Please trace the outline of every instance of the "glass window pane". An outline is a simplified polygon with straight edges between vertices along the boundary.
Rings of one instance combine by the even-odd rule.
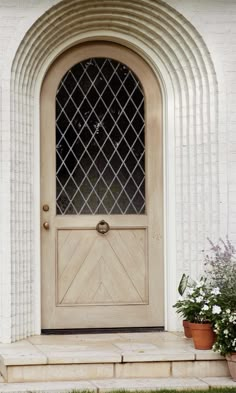
[[[72,67],[64,76],[58,88],[56,98],[56,150],[57,214],[145,214],[145,177],[144,156],[145,152],[144,139],[144,97],[141,84],[135,75],[127,66],[109,58],[91,58]]]

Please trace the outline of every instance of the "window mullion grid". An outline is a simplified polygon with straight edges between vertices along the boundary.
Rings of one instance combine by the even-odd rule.
[[[66,91],[68,95],[68,99],[67,100],[63,106],[63,110],[68,103],[75,90],[79,84],[81,79],[85,73],[85,71],[84,71],[79,79],[80,80],[76,80],[76,79],[72,71],[70,69],[69,71],[63,79],[60,84],[57,91],[56,95],[56,97],[59,92],[62,86],[63,86]],[[67,88],[66,87],[65,82],[70,73],[72,76],[75,82],[75,86],[72,91],[73,92],[69,93]],[[59,116],[58,116],[56,120],[57,121]],[[59,102],[58,99],[57,101]],[[61,105],[60,106],[62,109]]]
[[[145,200],[143,194],[140,189],[141,186],[145,179],[145,176],[140,183],[139,187],[134,180],[135,179],[132,179],[134,182],[137,188],[135,192],[131,198],[130,199],[130,203],[125,210],[124,213],[125,214],[131,204],[136,211],[137,214],[138,212],[138,211],[133,203],[133,200],[138,192],[140,193],[144,201],[143,207],[144,206],[145,208]]]
[[[78,134],[75,129],[72,123],[73,120],[77,112],[76,111],[71,121],[69,119],[65,111],[65,115],[70,123],[66,128],[65,132],[64,133],[63,139],[64,139],[69,149],[60,166],[57,171],[57,175],[58,174],[62,167],[63,163],[65,163],[65,161],[70,153],[71,151],[77,161],[77,158],[74,153],[73,150],[73,148],[78,139]],[[73,143],[71,144],[69,144],[66,138],[66,133],[69,127],[70,124],[71,126],[76,133],[77,135]],[[58,124],[57,125],[58,130],[59,128],[61,135],[62,133],[62,132]],[[64,112],[64,109],[63,110]]]
[[[63,164],[69,173],[65,161],[71,151],[77,162],[77,163],[71,174],[69,174],[69,178],[62,189],[59,195],[64,191],[70,202],[70,203],[66,210],[67,210],[71,203],[76,212],[78,211],[73,204],[72,201],[78,191],[81,195],[84,203],[80,210],[80,211],[87,205],[92,214],[88,201],[94,191],[100,202],[95,211],[95,214],[101,205],[102,205],[107,213],[109,213],[103,203],[103,201],[109,191],[115,201],[115,202],[109,210],[112,211],[116,203],[121,212],[122,214],[122,210],[118,203],[119,196],[124,192],[130,202],[123,214],[125,214],[131,204],[137,213],[137,209],[132,202],[138,191],[143,196],[140,188],[144,180],[142,180],[138,186],[134,179],[132,179],[137,189],[132,197],[129,196],[125,189],[126,185],[132,177],[133,173],[138,166],[143,170],[139,164],[144,152],[138,160],[132,150],[134,145],[138,139],[143,146],[143,143],[140,139],[140,135],[141,131],[137,132],[133,127],[132,122],[144,100],[139,103],[138,108],[132,98],[134,92],[137,88],[141,89],[135,79],[136,86],[133,88],[132,93],[129,93],[124,85],[124,83],[130,72],[127,73],[126,78],[122,81],[116,71],[120,63],[118,63],[116,69],[110,61],[113,71],[108,81],[104,76],[102,70],[106,62],[105,61],[99,70],[96,61],[95,64],[98,69],[98,74],[94,80],[91,79],[85,68],[80,80],[85,73],[90,81],[91,85],[86,93],[87,95],[93,86],[106,109],[105,113],[102,118],[99,118],[95,110],[96,109],[97,102],[93,108],[91,103],[82,90],[83,96],[83,100],[78,108],[73,99],[72,95],[79,82],[76,81],[76,85],[70,96],[64,84],[63,86],[69,96],[65,106],[71,98],[76,110],[76,111],[71,121],[68,117],[64,109],[59,103],[61,110],[59,117],[62,113],[64,113],[69,123],[66,129],[66,132],[70,124],[77,135],[77,132],[72,123],[77,113],[79,112],[84,122],[81,132],[86,125],[89,129],[91,136],[91,141],[94,140],[99,150],[94,159],[92,158],[88,150],[91,142],[86,147],[80,137],[80,142],[83,146],[84,152],[79,161],[72,150],[79,137],[78,134],[72,145],[69,146],[66,136],[62,134],[60,127],[58,127],[61,137],[59,143],[64,139],[69,149],[69,150],[63,161],[59,152],[58,154],[62,161],[59,171]],[[116,126],[121,136],[119,143],[124,140],[129,149],[129,150],[124,159],[120,155],[118,149],[118,145],[115,144],[106,130],[102,123],[105,117],[108,113],[113,120],[114,124],[111,129],[110,133]],[[73,177],[74,172],[78,165],[79,165],[84,174],[84,179],[81,185],[82,185],[86,178],[92,188],[86,199],[81,193],[80,190]],[[98,123],[104,130],[106,134],[106,138],[100,148],[94,135],[91,131],[88,122],[92,114],[93,113],[97,119]],[[105,157],[106,164],[94,185],[90,181],[88,175],[96,160],[100,153]],[[119,172],[115,172],[110,163],[115,153],[117,154],[129,175],[127,180],[123,186],[118,176]],[[127,144],[126,136],[128,126],[123,134],[118,124],[118,122],[122,114],[125,116],[129,124],[135,132],[136,136],[131,146]],[[65,187],[70,179],[73,181],[74,185],[78,188],[71,199],[71,202],[65,189]],[[122,107],[117,97],[122,87],[124,88],[129,97],[124,107]],[[109,83],[115,73],[121,84],[115,94],[110,88]],[[91,164],[86,173],[80,163],[80,161],[85,153],[86,151],[92,163]],[[108,139],[114,148],[112,155],[108,159],[105,155],[102,150]],[[101,179],[104,183],[107,189],[102,198],[100,198],[96,191],[96,186]],[[80,109],[85,100],[89,105],[91,112],[90,116],[86,120],[80,110]],[[106,88],[109,88],[113,96],[112,102],[108,105],[104,102],[102,95]],[[132,171],[129,170],[125,162],[130,152],[137,162]],[[105,171],[109,166],[114,176],[114,178],[108,186],[107,182],[102,177]],[[118,118],[114,119],[113,114],[108,112],[115,100],[118,104],[120,111]],[[135,113],[130,120],[126,114],[125,109],[130,100],[135,108]],[[115,180],[117,180],[121,186],[121,190],[117,198],[114,197],[111,187]],[[105,86],[101,93],[97,90],[95,82],[101,74],[105,82]],[[74,73],[71,73],[74,79],[75,79]]]
[[[125,112],[125,108],[130,100],[128,100],[125,107],[121,107],[119,100],[118,101],[117,96],[123,85],[124,89],[125,88],[124,84],[125,80],[122,82],[119,77],[121,84],[115,95],[113,91],[114,99],[112,100],[112,104],[115,98],[121,110],[119,117],[116,121],[110,113],[111,118],[112,117],[114,121],[114,125],[112,128],[113,130],[116,125],[120,131],[120,128],[117,123],[122,113],[124,113],[128,122],[135,131],[136,137],[132,145],[132,146],[128,146],[129,150],[125,158],[123,160],[118,151],[117,147],[112,140],[108,134],[101,148],[102,149],[108,138],[115,149],[109,160],[110,162],[116,151],[118,155],[129,174],[129,176],[124,186],[120,181],[117,174],[114,171],[109,162],[107,164],[100,176],[101,179],[103,173],[108,166],[108,164],[115,176],[108,189],[102,198],[104,199],[108,191],[110,191],[114,199],[115,199],[111,189],[112,184],[116,178],[117,179],[122,189],[117,197],[117,200],[124,191],[127,197],[130,202],[128,208],[132,204],[133,196],[131,199],[125,189],[126,186],[133,172],[136,168],[139,162],[137,162],[131,173],[125,162],[125,160],[130,152],[131,152],[136,161],[136,157],[132,151],[132,147],[136,141],[138,137],[136,130],[132,127],[132,122],[137,113],[137,107],[135,104],[136,111],[131,120],[127,116]],[[122,141],[124,139],[127,132],[127,128],[124,134],[120,132]],[[118,203],[119,202],[116,201],[112,208],[113,208],[116,203],[121,211],[122,211]],[[107,107],[106,103],[103,101],[102,97],[100,97],[105,107]],[[98,94],[100,93],[97,90],[96,86],[94,86]],[[134,179],[132,179],[137,187],[138,187]],[[110,110],[111,103],[108,108]],[[113,72],[110,81],[114,74]],[[137,213],[137,209],[133,206],[136,211]],[[104,91],[107,86],[105,86]],[[136,89],[134,87],[133,91]],[[104,155],[102,151],[100,152]],[[104,183],[106,181],[103,179]],[[142,103],[141,101],[140,107]],[[103,118],[104,120],[105,114]],[[135,194],[136,196],[137,190]]]
[[[135,80],[135,85],[131,93],[128,92],[124,83],[128,77],[128,76],[132,76],[133,80],[134,79],[131,72],[129,70],[128,72],[125,79],[122,81],[118,73],[117,76],[120,81],[120,83],[121,83],[129,98],[128,99],[126,104],[126,106],[129,101],[133,101],[132,102],[135,107],[137,112],[137,107],[135,103],[132,98],[133,94],[137,87],[139,87],[139,83]]]
[[[65,111],[65,114],[68,120],[71,124],[71,126],[77,135],[72,145],[69,145],[69,144],[66,138],[66,135],[64,135],[64,138],[66,142],[69,149],[68,153],[67,154],[64,159],[63,161],[61,157],[62,162],[61,166],[58,168],[57,173],[58,174],[63,164],[66,165],[65,162],[65,161],[71,151],[74,156],[77,162],[77,164],[74,169],[73,172],[73,174],[78,165],[78,163],[82,158],[86,151],[88,153],[91,159],[92,161],[92,159],[88,151],[86,146],[84,145],[82,141],[79,137],[79,135],[73,125],[72,122],[74,119],[74,118],[78,112],[78,108],[71,121],[71,123]],[[84,151],[79,161],[72,150],[74,146],[78,139],[80,139],[80,141],[82,144],[84,148]],[[80,131],[81,132],[86,125],[88,126],[87,121],[88,123],[89,118],[86,120],[81,112],[79,112],[84,122],[85,123]],[[84,95],[83,103],[84,101],[86,99],[92,111],[93,111],[92,107],[91,107],[90,103]],[[93,139],[95,139],[95,136],[91,133],[90,128],[89,126],[88,128],[90,132],[92,140]],[[76,106],[75,102],[74,101],[72,97],[71,100],[72,100],[74,105]],[[60,130],[60,134],[61,132],[60,128],[58,125],[58,129]],[[69,124],[65,132],[68,130]],[[96,118],[97,116],[95,112]],[[80,108],[82,104],[82,103],[81,103]],[[90,86],[90,88],[89,91],[91,88]]]
[[[74,210],[77,212],[77,210],[73,204],[72,200],[68,194],[66,190],[62,185],[59,179],[56,180],[59,181],[60,185],[64,188],[62,190],[66,195],[69,201],[69,203],[67,207],[65,208],[63,213],[61,214],[66,214],[66,212],[70,206],[71,205],[72,205]],[[58,198],[57,199],[58,201]]]
[[[79,188],[77,184],[77,186],[80,193],[84,201],[84,202],[79,211],[78,210],[78,214],[82,211],[85,206],[89,206],[88,207],[90,211],[92,215],[93,213],[93,212],[90,207],[88,203],[88,201],[93,192],[95,193],[99,200],[100,198],[96,191],[95,186],[95,185],[93,186],[88,177],[82,166],[80,166],[80,168],[84,174],[84,178]],[[80,187],[81,187],[85,180],[87,180],[89,183],[91,187],[91,191],[90,192],[85,199],[85,197],[84,197],[80,191]],[[89,172],[88,170],[87,174]],[[95,183],[96,184],[98,181]]]

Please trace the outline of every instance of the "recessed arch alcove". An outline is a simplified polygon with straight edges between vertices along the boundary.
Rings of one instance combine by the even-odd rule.
[[[9,340],[14,341],[30,335],[40,333],[40,263],[39,150],[39,99],[41,85],[45,74],[51,63],[63,52],[70,47],[86,41],[102,40],[116,42],[131,49],[142,57],[152,68],[161,84],[164,107],[163,119],[164,149],[165,209],[165,298],[166,329],[176,329],[177,323],[172,307],[176,294],[176,283],[180,274],[184,271],[193,275],[197,273],[201,256],[199,252],[204,245],[206,235],[217,237],[219,224],[218,213],[218,185],[217,82],[214,67],[206,45],[197,31],[184,17],[164,2],[148,0],[127,1],[123,0],[106,0],[102,2],[91,0],[65,0],[57,4],[40,17],[27,33],[19,46],[12,65],[11,80],[11,146],[13,153],[11,159],[11,221],[15,223],[11,230],[11,263],[12,269],[11,284],[12,302],[14,310]]]

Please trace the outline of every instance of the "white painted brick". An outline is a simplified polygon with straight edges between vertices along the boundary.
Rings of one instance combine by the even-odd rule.
[[[224,236],[225,228],[229,228],[229,236],[236,241],[236,94],[236,2],[232,0],[166,0],[168,4],[179,12],[196,28],[197,32],[182,18],[187,33],[180,50],[179,44],[168,36],[167,41],[174,49],[174,53],[180,60],[180,65],[172,54],[171,63],[175,69],[168,68],[168,74],[172,75],[175,92],[173,103],[175,117],[176,197],[177,268],[177,274],[184,269],[197,275],[199,262],[203,256],[198,252],[204,247],[204,243],[207,236],[217,239],[219,235]],[[14,340],[36,332],[36,328],[32,322],[34,305],[31,301],[36,296],[27,289],[22,299],[20,293],[13,297],[17,275],[15,267],[24,254],[24,263],[18,283],[22,292],[28,273],[32,278],[35,267],[32,263],[33,247],[32,231],[34,226],[32,206],[28,209],[29,203],[32,199],[33,173],[27,163],[33,163],[33,114],[29,118],[25,110],[27,106],[26,98],[32,97],[32,91],[28,91],[28,82],[21,86],[12,84],[12,101],[10,101],[10,86],[8,77],[15,54],[23,38],[34,22],[60,0],[0,0],[0,128],[0,155],[3,161],[0,165],[0,183],[1,187],[0,200],[1,217],[0,228],[0,265],[5,278],[0,280],[0,335],[3,341]],[[220,94],[219,108],[217,108],[217,96],[214,75],[215,70]],[[172,14],[178,28],[179,19],[178,13],[167,10]],[[17,120],[14,110],[20,102],[21,107]],[[209,50],[216,71],[207,60]],[[30,146],[25,146],[26,125],[28,138],[31,142]],[[31,283],[32,292],[39,284],[33,281]],[[215,134],[217,121],[219,119],[219,135]],[[14,121],[11,135],[9,126],[12,117]],[[10,231],[10,221],[15,224],[15,231]],[[16,69],[12,77],[16,79],[20,70]],[[27,48],[22,42],[22,50],[30,50],[30,43]],[[37,42],[41,45],[44,39],[43,35]],[[129,3],[123,0],[125,11]],[[16,156],[16,161],[11,163],[10,158]],[[49,21],[45,26],[45,32],[50,26]],[[25,224],[29,225],[29,231],[25,231]],[[12,211],[9,210],[9,200],[12,204]],[[159,20],[154,15],[151,22]],[[201,56],[195,52],[197,45]],[[18,208],[20,215],[14,211],[14,207]],[[150,0],[143,0],[147,7]],[[154,48],[155,42],[151,42],[150,47]],[[30,63],[36,62],[32,56]],[[11,325],[15,326],[11,334]],[[130,21],[128,29],[132,29]],[[21,222],[23,216],[26,223]],[[41,21],[38,28],[45,22]],[[25,232],[20,234],[23,227]],[[175,75],[179,78],[178,84]],[[143,27],[142,34],[146,31]],[[68,34],[68,39],[73,35]]]

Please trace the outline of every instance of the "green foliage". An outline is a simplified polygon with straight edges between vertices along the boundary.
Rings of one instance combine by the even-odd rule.
[[[205,274],[211,286],[219,287],[221,294],[221,306],[224,310],[228,308],[232,310],[236,310],[236,252],[235,248],[227,237],[226,240],[219,239],[219,243],[215,244],[209,239],[211,246],[210,252],[205,256]]]
[[[224,356],[231,353],[236,352],[236,312],[231,312],[231,310],[230,309],[226,309],[223,313],[221,317],[216,321],[214,330],[216,334],[216,341],[214,345],[213,346],[213,350],[220,353],[220,354]]]
[[[211,286],[217,286],[220,291],[219,304],[222,310],[222,314],[215,321],[216,342],[212,348],[223,356],[236,351],[236,250],[227,237],[226,240],[219,239],[219,243],[215,244],[209,239],[211,246],[210,252],[205,257],[205,275]]]
[[[181,278],[178,288],[178,293],[179,291],[180,296],[184,296],[183,295],[186,289],[188,284],[189,276],[185,276],[187,275],[184,273]]]

